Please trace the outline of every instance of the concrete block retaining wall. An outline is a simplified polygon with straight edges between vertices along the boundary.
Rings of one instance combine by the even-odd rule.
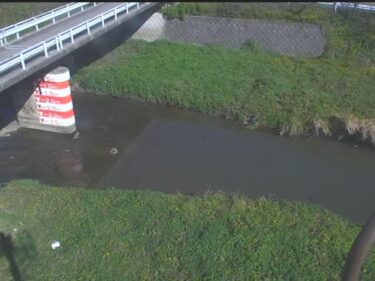
[[[148,41],[152,41],[160,39],[165,39],[173,42],[190,43],[201,45],[219,45],[231,48],[242,48],[247,41],[255,42],[262,48],[269,51],[284,55],[300,57],[317,57],[322,55],[327,44],[327,40],[322,29],[319,25],[312,24],[284,22],[280,21],[276,22],[256,20],[236,19],[200,16],[188,16],[181,20],[177,19],[169,20],[165,20],[161,13],[156,13],[131,37],[134,39],[142,39]]]

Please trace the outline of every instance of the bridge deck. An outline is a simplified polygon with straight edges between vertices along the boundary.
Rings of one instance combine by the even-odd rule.
[[[124,2],[110,2],[99,4],[95,7],[90,8],[87,10],[77,14],[73,15],[69,18],[67,18],[55,24],[39,30],[23,38],[22,38],[0,48],[0,62],[20,53],[23,50],[56,35],[61,32],[77,25],[85,21],[102,13],[110,10],[114,8]]]

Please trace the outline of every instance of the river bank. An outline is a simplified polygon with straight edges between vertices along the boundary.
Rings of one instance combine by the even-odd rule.
[[[348,251],[360,228],[325,210],[310,204],[264,199],[252,200],[242,196],[213,193],[200,196],[168,195],[161,193],[112,189],[105,191],[96,191],[78,188],[58,188],[24,180],[12,182],[0,190],[0,232],[10,236],[17,251],[12,253],[17,263],[20,275],[28,280],[104,280],[183,280],[188,279],[227,280],[231,279],[242,280],[339,280]],[[365,264],[361,280],[372,280],[375,275],[375,257],[373,252]],[[9,264],[5,256],[0,256],[0,268],[8,268]],[[0,280],[11,279],[10,271],[3,270]],[[61,247],[55,250],[51,249],[52,240],[59,240]]]
[[[238,121],[252,128],[269,128],[281,134],[292,135],[321,134],[341,138],[346,135],[358,135],[364,141],[375,143],[375,98],[373,89],[375,88],[375,71],[370,68],[351,67],[335,61],[322,59],[316,60],[291,58],[267,53],[260,50],[248,49],[237,50],[214,46],[199,47],[187,44],[173,43],[161,40],[149,43],[139,40],[130,40],[105,57],[82,69],[73,78],[73,84],[78,83],[80,88],[90,92],[121,97],[130,97],[154,103],[160,103],[197,111]]]

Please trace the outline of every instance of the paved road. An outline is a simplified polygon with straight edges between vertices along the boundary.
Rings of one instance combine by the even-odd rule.
[[[101,3],[94,7],[89,8],[85,11],[75,14],[70,17],[60,21],[55,24],[42,29],[16,41],[9,45],[0,48],[0,62],[9,58],[19,53],[23,50],[56,35],[61,32],[68,29],[80,24],[85,21],[102,13],[112,9],[117,6],[125,2],[107,2]]]

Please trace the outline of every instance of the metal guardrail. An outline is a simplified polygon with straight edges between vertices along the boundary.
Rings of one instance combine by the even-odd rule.
[[[318,4],[328,5],[335,6],[335,10],[337,7],[348,8],[353,8],[355,7],[357,9],[369,11],[375,12],[375,6],[368,5],[362,4],[357,4],[356,7],[354,3],[346,2],[318,2]]]
[[[342,281],[359,281],[360,276],[362,267],[365,262],[368,255],[372,247],[375,243],[375,213],[363,227],[352,246],[347,259],[343,272],[342,277]]]
[[[49,55],[50,49],[57,51],[61,51],[64,47],[64,42],[66,42],[74,44],[75,36],[83,36],[82,31],[90,35],[92,30],[95,29],[95,25],[101,24],[100,26],[96,26],[96,28],[103,27],[107,24],[105,20],[117,20],[119,15],[125,12],[127,13],[134,8],[138,9],[141,4],[145,4],[146,2],[141,3],[137,2],[130,2],[121,4],[112,9],[90,19],[80,24],[62,32],[57,35],[28,48],[22,51],[18,54],[6,60],[0,62],[0,78],[4,73],[4,72],[20,64],[25,71],[26,67],[26,59],[29,62],[42,54],[47,58]]]
[[[56,21],[56,18],[62,15],[67,14],[68,17],[70,17],[70,13],[75,10],[80,9],[83,11],[84,7],[92,4],[96,7],[96,2],[81,2],[77,3],[70,3],[66,5],[62,6],[46,12],[35,17],[27,19],[12,25],[0,29],[0,47],[8,43],[7,40],[10,36],[16,35],[16,39],[20,39],[20,32],[36,27],[34,28],[39,31],[39,25],[46,22],[51,20],[55,25]]]

